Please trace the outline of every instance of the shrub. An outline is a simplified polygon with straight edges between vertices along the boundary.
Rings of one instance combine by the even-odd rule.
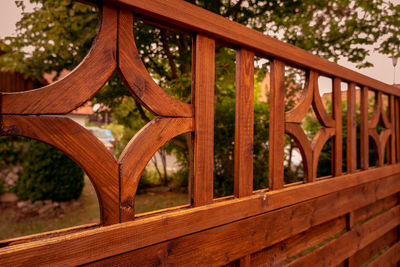
[[[84,183],[84,173],[77,164],[61,152],[51,146],[35,141],[31,141],[23,163],[23,169],[20,175],[16,188],[16,194],[20,199],[33,201],[40,200],[66,201],[78,198],[81,194]]]

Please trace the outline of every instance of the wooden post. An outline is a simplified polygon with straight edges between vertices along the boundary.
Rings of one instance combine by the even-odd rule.
[[[333,85],[333,117],[335,121],[335,135],[333,138],[332,155],[333,153],[333,166],[332,170],[333,172],[333,176],[340,176],[342,173],[342,151],[343,147],[342,132],[342,112],[341,89],[341,79],[337,78],[334,78]]]
[[[350,83],[348,87],[347,96],[347,141],[346,139],[347,147],[347,173],[352,173],[356,170],[357,166],[357,132],[356,109],[356,104],[355,87],[355,83]]]
[[[236,55],[236,80],[235,129],[235,160],[234,183],[234,193],[236,197],[248,196],[252,194],[253,188],[253,135],[254,113],[254,53],[245,49],[240,49]]]
[[[361,169],[365,170],[368,169],[369,163],[369,147],[368,120],[368,88],[364,86],[361,90],[361,104],[360,111],[361,115],[360,132],[360,157]]]
[[[198,206],[210,204],[213,200],[213,160],[214,154],[213,150],[214,132],[214,91],[215,69],[215,40],[199,34],[195,38],[194,77],[194,102],[195,122],[194,145],[193,167],[192,202],[193,206]]]
[[[388,152],[390,153],[390,157],[388,159],[389,164],[395,164],[396,162],[396,141],[395,143],[396,129],[395,131],[396,126],[395,119],[396,121],[395,112],[395,98],[393,95],[389,95],[389,111],[391,126],[391,135],[389,141],[390,142],[388,145]]]
[[[284,63],[276,59],[271,62],[271,70],[270,103],[269,151],[269,186],[271,190],[274,190],[283,188],[284,180],[284,134],[285,116],[284,99],[285,95],[284,80]]]

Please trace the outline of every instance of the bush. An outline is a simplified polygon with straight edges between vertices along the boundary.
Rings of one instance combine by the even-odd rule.
[[[66,201],[76,199],[81,195],[84,183],[84,173],[77,164],[61,152],[51,146],[35,141],[31,141],[23,163],[23,169],[20,175],[16,188],[16,193],[19,198],[23,200],[29,200],[33,201],[40,200]]]

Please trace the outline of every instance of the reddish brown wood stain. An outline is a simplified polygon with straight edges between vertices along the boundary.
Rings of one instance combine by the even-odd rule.
[[[30,265],[73,266],[77,265],[146,266],[162,265],[189,266],[279,266],[287,264],[294,266],[358,266],[385,248],[382,254],[372,261],[371,266],[395,265],[400,259],[399,231],[400,217],[399,197],[400,187],[400,93],[398,89],[347,69],[235,23],[183,1],[104,0],[92,2],[100,3],[102,15],[98,35],[89,54],[80,65],[65,78],[44,88],[20,93],[0,93],[0,134],[25,136],[53,145],[74,159],[88,174],[98,193],[103,228],[91,225],[9,240],[0,242],[0,266]],[[117,162],[100,142],[84,129],[68,119],[40,115],[65,114],[86,102],[103,86],[116,68],[119,72],[129,90],[136,99],[158,117],[146,125],[128,144]],[[132,12],[157,24],[193,33],[192,104],[182,103],[169,95],[153,81],[142,63],[134,41]],[[193,134],[191,163],[191,207],[172,209],[146,216],[135,216],[134,209],[136,191],[143,169],[152,156],[161,146],[174,137],[186,133]],[[237,48],[236,72],[234,197],[217,201],[213,201],[213,179],[215,48],[216,40]],[[254,54],[272,57],[271,71],[269,153],[269,189],[253,192]],[[304,169],[304,183],[289,187],[284,187],[284,134],[290,135],[296,143],[302,156]],[[306,70],[306,82],[303,94],[294,109],[284,112],[285,93],[284,76],[286,63]],[[317,180],[317,165],[323,146],[332,137],[332,179]],[[318,80],[319,75],[328,75],[333,81],[333,116],[328,116],[319,93]],[[314,111],[322,127],[310,143],[300,124],[311,107]],[[356,86],[361,87],[359,149],[357,142],[356,116],[357,112]],[[346,115],[342,113],[341,82],[348,83]],[[376,149],[377,166],[371,169],[368,157],[370,142]],[[376,98],[373,114],[368,114],[368,90],[375,92]],[[347,168],[342,169],[344,143],[348,149],[345,158]],[[384,111],[382,95],[388,95],[388,110]],[[344,134],[342,117],[346,117],[348,133]],[[379,121],[384,125],[379,135],[376,128]],[[357,157],[361,162],[361,170],[357,170]]]

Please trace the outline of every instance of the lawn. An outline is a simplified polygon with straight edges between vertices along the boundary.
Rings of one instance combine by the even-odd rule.
[[[99,210],[96,193],[93,187],[86,177],[84,189],[80,198],[75,205],[68,205],[63,214],[57,217],[49,218],[37,216],[20,218],[13,208],[9,208],[0,210],[0,240],[54,230],[91,223],[99,222]],[[171,192],[150,192],[136,195],[136,214],[181,205],[188,203],[187,194]]]

